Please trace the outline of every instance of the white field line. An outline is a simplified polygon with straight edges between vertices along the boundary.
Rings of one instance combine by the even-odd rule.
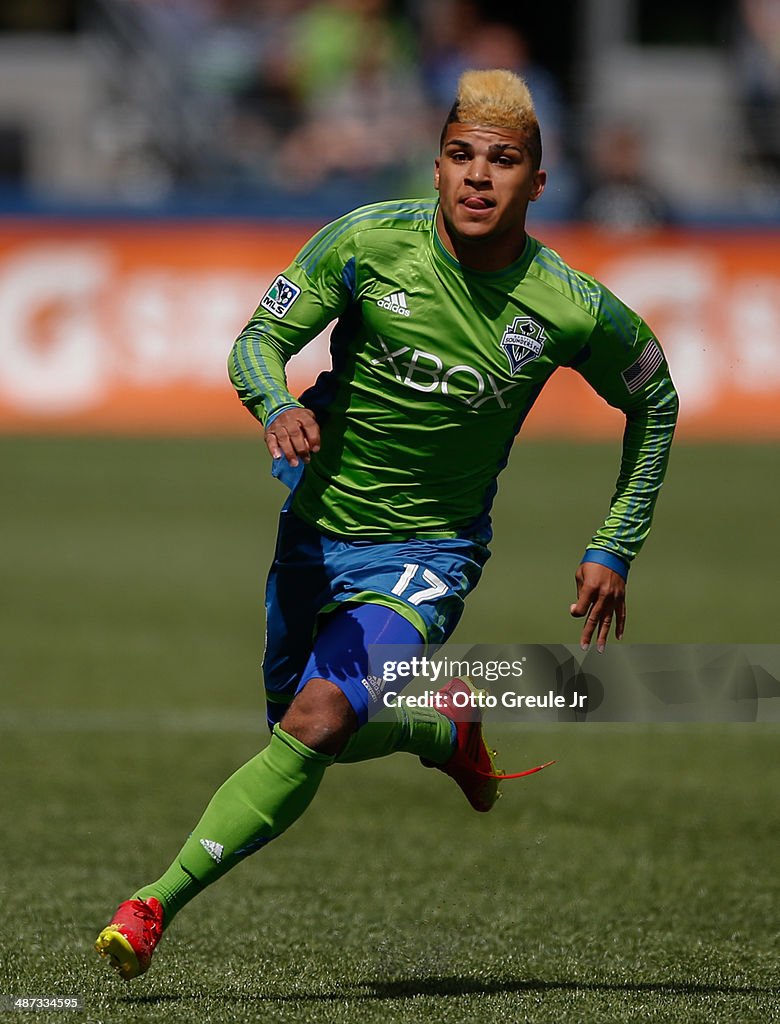
[[[257,707],[231,710],[202,708],[196,710],[154,709],[146,710],[92,709],[34,710],[30,709],[0,710],[0,732],[115,732],[206,733],[247,733],[267,737],[267,729],[263,708]]]

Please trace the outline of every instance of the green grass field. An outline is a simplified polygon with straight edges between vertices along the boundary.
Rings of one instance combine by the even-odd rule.
[[[237,869],[176,918],[147,976],[126,986],[91,951],[93,939],[119,900],[166,867],[218,783],[265,741],[257,668],[262,641],[261,596],[283,489],[266,478],[268,463],[258,443],[241,440],[0,439],[3,472],[0,645],[0,838],[0,995],[83,995],[85,1013],[28,1013],[21,1020],[197,1022],[508,1022],[592,1024],[779,1021],[778,877],[780,729],[772,725],[492,727],[505,768],[557,757],[555,768],[507,786],[504,798],[489,816],[473,814],[452,782],[405,756],[331,770],[313,806],[288,834]],[[627,642],[777,642],[777,446],[689,446],[677,445],[653,534],[631,575]],[[610,496],[616,468],[616,446],[520,445],[504,478],[496,507],[496,552],[456,636],[466,642],[576,642],[580,626],[568,617],[574,567]]]

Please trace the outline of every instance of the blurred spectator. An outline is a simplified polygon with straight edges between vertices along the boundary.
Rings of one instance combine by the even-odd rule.
[[[372,63],[391,68],[409,66],[413,60],[413,44],[404,21],[394,15],[388,0],[316,0],[303,8],[291,25],[292,57],[295,63],[297,79],[305,102],[311,102],[320,94],[334,91],[353,79],[369,55]]]
[[[285,183],[307,188],[330,182],[358,187],[361,183],[403,192],[403,178],[412,174],[423,149],[430,141],[430,126],[408,26],[394,16],[387,0],[320,0],[300,13],[290,27],[290,56],[302,105],[302,123],[291,131],[281,150],[281,172]]]
[[[630,232],[650,229],[672,221],[670,207],[662,193],[644,177],[644,142],[641,134],[633,124],[621,123],[610,125],[596,133],[591,143],[591,151],[587,155],[589,167],[589,185],[586,189],[581,204],[580,215],[585,221],[609,230]]]
[[[780,0],[739,0],[737,46],[736,50],[737,80],[751,142],[752,156],[774,178],[780,176]]]
[[[443,120],[452,104],[460,74],[470,66],[470,46],[475,34],[485,22],[477,3],[472,0],[430,0],[418,14],[418,27],[422,42],[421,53],[421,72],[428,100],[435,108],[439,117]]]
[[[213,8],[212,20],[193,61],[193,76],[201,91],[220,106],[214,142],[219,150],[215,168],[224,185],[241,184],[250,187],[278,178],[276,152],[290,132],[294,131],[303,116],[299,84],[292,55],[292,27],[299,12],[307,6],[305,0],[211,0]]]

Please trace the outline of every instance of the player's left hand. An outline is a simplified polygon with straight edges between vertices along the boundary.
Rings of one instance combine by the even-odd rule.
[[[613,619],[615,624],[615,636],[618,640],[622,638],[626,619],[625,592],[626,583],[622,576],[605,566],[590,562],[585,562],[580,564],[575,575],[577,590],[577,601],[570,606],[570,614],[574,617],[587,616],[580,640],[580,647],[587,651],[595,632],[598,652],[604,652]]]

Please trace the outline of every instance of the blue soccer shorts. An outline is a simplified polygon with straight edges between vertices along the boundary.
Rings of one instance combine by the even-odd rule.
[[[285,508],[281,514],[276,549],[266,588],[266,646],[263,664],[269,725],[279,721],[299,689],[313,676],[328,678],[343,690],[362,724],[370,717],[380,696],[371,685],[368,649],[372,644],[399,644],[399,660],[441,645],[449,638],[461,617],[466,597],[477,584],[489,553],[486,546],[470,538],[414,539],[398,542],[346,541],[325,535]],[[396,614],[388,616],[339,617],[339,633],[324,628],[329,618],[335,626],[339,609],[374,604]]]

